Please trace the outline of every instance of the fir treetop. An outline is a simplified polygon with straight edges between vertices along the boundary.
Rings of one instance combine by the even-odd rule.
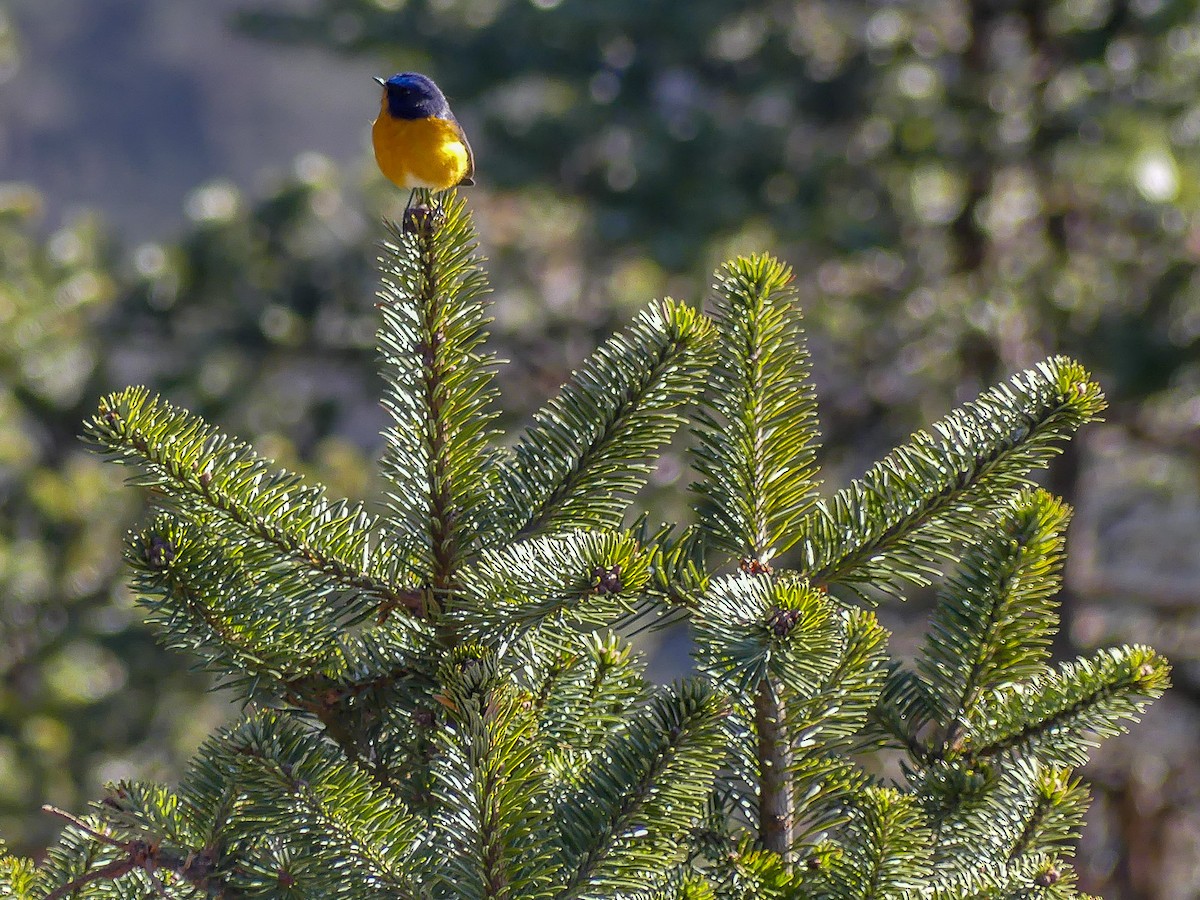
[[[1167,687],[1167,663],[1148,647],[1120,647],[1057,665],[1048,659],[1069,509],[1030,480],[1104,406],[1100,389],[1077,362],[1054,357],[996,386],[917,434],[844,489],[821,492],[816,403],[790,270],[767,255],[734,260],[718,271],[710,316],[675,301],[655,302],[590,357],[511,445],[495,429],[494,358],[487,352],[486,282],[466,206],[451,193],[434,209],[421,205],[383,246],[379,344],[389,417],[381,508],[331,497],[194,416],[136,387],[105,398],[86,431],[95,447],[131,469],[158,509],[127,546],[147,615],[164,642],[187,652],[245,701],[244,719],[209,737],[177,787],[119,782],[85,815],[56,811],[69,825],[43,865],[4,858],[0,881],[11,894],[38,898],[203,897],[488,898],[492,900],[771,898],[971,900],[1078,896],[1069,860],[1088,797],[1073,770]],[[656,458],[685,423],[694,435],[696,524],[652,531],[635,505]],[[624,635],[632,623],[690,620],[698,673],[669,687],[651,685]],[[934,581],[940,586],[927,640],[911,665],[893,660],[870,602]],[[878,761],[899,756],[898,777],[884,780]]]

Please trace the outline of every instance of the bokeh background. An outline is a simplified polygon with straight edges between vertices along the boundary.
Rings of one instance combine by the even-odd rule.
[[[75,437],[102,392],[143,382],[344,494],[369,497],[383,423],[373,351],[375,243],[405,200],[375,172],[367,140],[378,97],[369,76],[416,68],[437,78],[471,135],[481,172],[470,196],[495,289],[495,348],[504,359],[504,425],[516,428],[595,344],[655,295],[703,299],[712,267],[732,252],[772,250],[796,266],[822,404],[827,482],[836,487],[913,430],[1011,372],[1060,351],[1091,366],[1113,400],[1106,425],[1089,429],[1047,475],[1048,485],[1074,502],[1060,656],[1122,641],[1149,642],[1173,658],[1176,685],[1132,736],[1109,743],[1086,772],[1096,796],[1078,860],[1086,888],[1114,899],[1200,897],[1200,243],[1200,5],[1182,0],[604,0],[0,0],[0,833],[16,851],[37,854],[56,830],[40,803],[80,809],[108,779],[171,778],[209,730],[236,711],[181,659],[156,647],[123,583],[119,543],[144,501]],[[665,518],[680,518],[686,465],[669,456],[646,500]],[[884,611],[900,649],[927,612],[925,596]],[[665,678],[687,662],[685,641],[649,648],[653,672]]]

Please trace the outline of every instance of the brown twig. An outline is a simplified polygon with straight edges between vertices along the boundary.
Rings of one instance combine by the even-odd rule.
[[[790,865],[789,853],[794,839],[795,824],[791,808],[787,771],[790,764],[790,754],[782,705],[769,678],[764,678],[758,688],[755,698],[755,714],[758,745],[759,777],[759,839],[764,848],[776,852]]]
[[[213,864],[213,852],[209,850],[184,855],[162,851],[157,841],[138,839],[123,841],[92,827],[76,816],[50,805],[43,805],[43,810],[64,820],[74,827],[102,843],[122,851],[125,856],[88,871],[51,891],[43,900],[62,900],[86,885],[101,880],[115,880],[137,869],[145,871],[159,895],[167,897],[165,887],[157,875],[158,870],[174,871],[188,881],[202,888],[206,887]]]

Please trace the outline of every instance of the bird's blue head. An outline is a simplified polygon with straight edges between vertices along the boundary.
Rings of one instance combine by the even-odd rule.
[[[399,73],[385,80],[375,79],[383,86],[389,114],[393,117],[402,119],[437,118],[451,118],[449,107],[444,95],[432,80],[420,73]]]

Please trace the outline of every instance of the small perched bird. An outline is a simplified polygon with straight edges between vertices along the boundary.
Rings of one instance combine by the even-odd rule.
[[[375,78],[383,88],[380,112],[372,127],[372,142],[377,163],[383,174],[400,188],[442,191],[458,185],[474,185],[474,157],[464,131],[451,111],[444,95],[431,79],[418,73],[399,73],[387,79]]]

